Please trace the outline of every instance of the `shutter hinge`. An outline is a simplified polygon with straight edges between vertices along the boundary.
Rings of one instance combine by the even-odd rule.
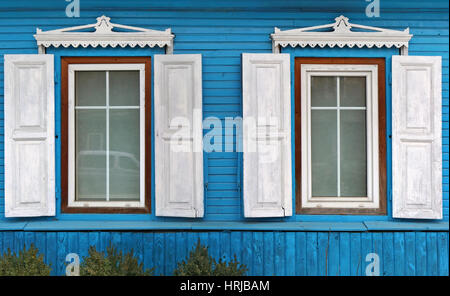
[[[390,71],[388,74],[388,82],[391,87],[392,84],[392,74]]]

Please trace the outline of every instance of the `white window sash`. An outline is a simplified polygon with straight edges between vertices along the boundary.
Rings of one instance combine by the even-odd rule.
[[[301,191],[302,207],[307,208],[360,208],[367,209],[378,208],[380,204],[379,193],[379,176],[378,169],[379,165],[378,146],[378,67],[375,65],[349,65],[307,64],[301,66],[301,121],[302,163],[307,165],[302,166],[302,184]],[[366,110],[367,161],[367,196],[357,197],[312,197],[312,176],[311,157],[312,153],[311,142],[311,110]],[[351,76],[366,77],[366,107],[311,107],[311,76],[330,76],[347,77]]]
[[[141,64],[70,64],[69,69],[68,83],[69,89],[69,103],[68,126],[69,132],[68,143],[68,179],[69,183],[68,196],[68,207],[106,207],[141,208],[145,207],[145,113],[145,65]],[[75,109],[101,109],[105,110],[112,109],[140,109],[140,201],[75,201],[75,189]],[[139,106],[108,106],[108,102],[105,106],[89,106],[75,107],[75,71],[140,71],[140,102]],[[106,77],[106,96],[108,101],[109,96],[109,76],[107,72]],[[108,135],[109,133],[108,115],[106,128],[107,138],[107,153],[109,153],[109,149],[108,145],[109,139]],[[107,200],[109,195],[109,178],[107,177],[107,186],[106,184]],[[106,162],[107,175],[109,174],[109,154]]]

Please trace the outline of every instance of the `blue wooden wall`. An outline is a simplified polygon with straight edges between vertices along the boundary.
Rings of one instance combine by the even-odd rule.
[[[395,275],[428,275],[433,276],[449,274],[449,232],[443,232],[277,232],[243,232],[239,231],[223,232],[54,232],[21,232],[8,231],[0,233],[0,254],[8,248],[16,251],[33,243],[43,255],[46,263],[51,263],[54,275],[65,275],[65,258],[68,253],[77,253],[82,258],[87,255],[89,245],[95,246],[97,250],[104,250],[111,242],[121,250],[128,251],[133,249],[140,262],[147,268],[155,267],[155,275],[171,275],[178,262],[185,259],[189,252],[199,239],[203,245],[207,245],[211,255],[217,259],[221,257],[229,261],[235,254],[239,262],[247,265],[249,275],[295,275],[364,276],[368,264],[365,260],[367,253],[378,253],[380,260],[380,275],[390,276]]]
[[[198,238],[210,248],[210,252],[217,258],[221,256],[229,258],[235,253],[240,261],[248,266],[252,275],[362,275],[366,267],[365,256],[371,252],[378,253],[381,259],[381,272],[385,275],[448,275],[449,243],[448,230],[441,232],[411,231],[408,227],[390,232],[349,231],[271,231],[219,231],[222,227],[220,222],[211,231],[195,232],[174,231],[132,232],[67,231],[63,225],[75,227],[83,220],[87,222],[94,220],[131,220],[142,222],[157,219],[151,215],[57,215],[56,220],[65,220],[70,224],[59,224],[52,229],[16,231],[13,220],[4,219],[4,161],[3,54],[38,53],[33,35],[38,27],[44,30],[94,23],[96,17],[105,14],[117,23],[161,30],[170,27],[175,35],[174,54],[201,53],[203,57],[203,102],[204,118],[212,116],[221,118],[242,116],[241,81],[241,53],[246,52],[271,52],[270,34],[275,26],[284,29],[332,23],[337,15],[344,14],[354,23],[400,30],[408,27],[414,36],[410,43],[409,55],[438,55],[443,57],[443,109],[443,188],[444,220],[449,221],[449,6],[448,0],[381,0],[381,17],[368,19],[365,14],[366,0],[352,0],[293,1],[285,0],[223,0],[217,1],[161,0],[147,1],[129,0],[81,0],[81,18],[69,18],[65,16],[66,0],[27,0],[4,1],[0,2],[0,221],[6,230],[0,233],[0,253],[9,248],[17,251],[24,245],[35,244],[54,268],[54,274],[64,274],[64,259],[67,253],[75,252],[85,257],[89,245],[94,245],[103,250],[111,241],[124,250],[133,248],[147,267],[156,267],[156,274],[170,275],[178,262],[185,257]],[[211,221],[243,221],[241,185],[242,164],[240,154],[235,152],[204,153],[205,165],[205,220]],[[388,56],[397,52],[391,49],[369,50],[325,49],[318,50],[288,50],[293,55],[347,56],[354,53],[360,56]],[[333,223],[346,221],[391,220],[391,217],[298,216],[283,221],[328,221]],[[122,49],[117,51],[118,55],[160,54],[158,49]],[[81,51],[60,49],[52,52],[56,55],[79,55]],[[97,49],[86,49],[90,55],[111,54]],[[35,219],[25,219],[24,223],[38,223],[47,220],[49,224],[52,219]],[[59,97],[58,85],[55,96]]]
[[[174,54],[201,53],[203,57],[203,83],[204,117],[215,116],[220,118],[240,116],[242,112],[241,99],[241,52],[271,52],[270,34],[276,26],[283,29],[332,23],[337,15],[343,14],[350,18],[351,22],[400,30],[409,27],[413,37],[410,44],[410,55],[439,55],[443,57],[443,179],[444,221],[449,219],[449,105],[448,70],[449,62],[448,47],[449,43],[448,0],[381,1],[381,16],[377,18],[366,18],[365,8],[368,3],[362,0],[322,1],[252,0],[204,1],[191,1],[185,0],[165,1],[81,0],[81,18],[69,18],[64,14],[67,3],[63,0],[47,0],[35,1],[18,0],[14,1],[0,1],[0,220],[3,220],[4,175],[3,130],[3,54],[37,53],[36,43],[33,37],[37,27],[46,30],[95,22],[97,16],[104,14],[112,18],[113,22],[129,25],[158,29],[172,28],[175,37]],[[243,220],[242,209],[241,178],[242,171],[241,154],[234,152],[205,153],[205,181],[208,185],[205,194],[205,220]],[[323,217],[301,216],[293,220],[329,220],[334,221],[351,220],[353,217]],[[121,218],[117,216],[112,219],[154,219],[137,215]],[[78,215],[76,219],[99,219],[100,217]],[[360,217],[352,219],[379,219],[375,217]],[[61,217],[57,219],[75,219],[72,217]],[[326,54],[328,49],[321,49]]]

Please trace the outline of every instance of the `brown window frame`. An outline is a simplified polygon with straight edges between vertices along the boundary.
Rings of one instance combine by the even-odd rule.
[[[125,213],[129,214],[144,213],[151,213],[151,139],[150,135],[151,127],[151,57],[62,57],[61,60],[61,213]],[[70,64],[120,64],[122,63],[145,64],[145,158],[145,207],[68,207],[68,141],[69,137],[68,124],[68,99],[69,95],[68,82],[68,69]]]
[[[386,147],[386,79],[385,58],[326,58],[296,57],[295,62],[295,152],[296,208],[296,214],[326,215],[387,215],[387,211],[386,207],[387,177],[386,172],[387,168]],[[343,208],[302,208],[301,188],[301,104],[301,64],[341,64],[378,65],[378,98],[379,156],[379,191],[380,201],[379,208],[373,209]]]

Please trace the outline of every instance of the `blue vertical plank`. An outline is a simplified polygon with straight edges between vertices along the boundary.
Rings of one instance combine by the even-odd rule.
[[[306,236],[307,242],[306,241],[307,252],[306,263],[307,261],[306,268],[307,268],[306,273],[309,276],[313,276],[318,275],[318,260],[317,262],[318,256],[317,252],[318,246],[318,239],[317,232],[307,232]]]
[[[5,233],[4,231],[3,241],[3,245],[5,252],[8,252],[9,249],[12,252],[14,252],[14,232],[10,231],[6,231]]]
[[[278,276],[284,276],[285,274],[285,260],[284,262],[286,249],[285,240],[285,232],[281,232],[277,231],[274,235],[275,253],[275,274]],[[265,261],[268,258],[264,258]]]
[[[197,243],[199,238],[198,233],[194,232],[188,232],[187,240],[187,244],[188,254],[189,256],[190,253],[195,247]]]
[[[449,233],[447,232],[439,232],[438,235],[438,243],[437,241],[439,264],[439,275],[442,276],[449,276],[449,243],[448,239],[449,237]]]
[[[111,245],[119,251],[123,249],[122,246],[122,234],[124,233],[118,232],[113,232],[111,236]]]
[[[186,261],[189,251],[187,245],[187,234],[184,232],[176,232],[175,236],[176,252],[176,263],[177,265],[183,261]]]
[[[143,250],[144,249],[143,234],[142,232],[136,232],[132,233],[132,238],[135,244],[134,250],[134,254],[136,257],[139,263],[143,263],[144,259]]]
[[[405,274],[405,234],[402,232],[395,232],[394,235],[394,275],[399,276],[404,276]]]
[[[306,233],[304,232],[296,232],[295,235],[295,255],[296,275],[299,276],[305,276],[306,274],[306,256],[307,250],[306,237]]]
[[[264,275],[267,276],[271,276],[275,275],[274,258],[274,233],[270,231],[263,233],[264,238]]]
[[[427,271],[427,267],[426,263],[427,257],[427,252],[426,247],[427,243],[426,238],[426,233],[424,232],[417,232],[416,235],[416,275],[419,276],[425,276]]]
[[[5,233],[0,231],[0,255],[1,257],[4,253],[5,252],[3,248],[3,233]]]
[[[384,275],[383,274],[384,267],[383,248],[383,233],[376,232],[372,234],[373,241],[372,242],[373,248],[373,252],[379,256],[380,262],[379,260],[380,266],[379,265],[380,276]]]
[[[328,262],[328,275],[333,276],[338,276],[340,273],[340,251],[339,244],[340,246],[339,238],[340,240],[339,233],[340,232],[331,232],[329,235],[329,241]]]
[[[263,237],[263,233],[261,232],[254,232],[253,235],[253,274],[258,276],[263,275],[264,254],[263,245],[264,247]]]
[[[291,276],[295,275],[295,233],[293,232],[288,232],[284,235],[286,235],[286,255],[285,260],[286,272],[285,270],[286,275]]]
[[[346,232],[343,232],[339,234],[339,264],[340,268],[339,271],[339,275],[346,276],[352,275],[351,274],[351,246],[350,233]]]
[[[35,235],[35,245],[38,250],[39,250],[39,254],[42,254],[44,257],[44,261],[47,265],[48,264],[50,263],[49,259],[46,255],[46,241],[47,243],[46,237],[46,233],[44,232],[36,232]],[[52,266],[50,267],[53,269],[56,267]]]
[[[106,251],[107,249],[111,244],[111,233],[109,232],[101,232],[100,235],[100,239],[99,237],[100,243],[100,248],[102,251]]]
[[[67,247],[67,252],[70,253],[74,253],[79,255],[79,244],[78,232],[68,232],[67,239],[68,240]]]
[[[46,253],[48,260],[51,264],[52,269],[51,274],[52,275],[58,275],[57,253],[57,236],[55,232],[47,232],[46,235],[47,244],[45,245],[47,246]]]
[[[394,274],[394,263],[395,265],[394,258],[394,236],[392,232],[383,233],[383,275],[388,276],[393,276]]]
[[[437,245],[437,233],[429,232],[427,234],[426,232],[426,237],[427,243],[426,241],[427,257],[427,275],[430,276],[437,276],[438,274],[438,258],[437,254],[438,250]]]
[[[217,260],[219,259],[220,255],[220,240],[219,233],[217,232],[210,232],[209,235],[208,243],[207,245],[209,246],[208,250],[210,255]]]
[[[230,231],[220,232],[220,258],[221,258],[227,262],[228,262],[233,258],[230,258]]]
[[[165,233],[165,262],[164,275],[168,276],[173,275],[173,271],[175,270],[176,266],[176,252],[175,237],[175,233],[171,232],[167,233]]]
[[[23,250],[25,245],[24,234],[24,232],[20,231],[16,231],[18,232],[14,232],[14,250],[16,254],[19,254],[19,251]]]
[[[144,232],[143,234],[144,248],[144,264],[145,268],[150,269],[154,267],[154,263],[153,259],[154,254],[153,249],[154,244],[153,239],[153,235],[155,235],[151,232]]]
[[[154,234],[154,253],[155,271],[155,275],[164,275],[164,264],[165,260],[164,255],[164,247],[165,249],[164,242],[164,233],[163,233],[158,232]]]
[[[56,273],[59,275],[65,275],[65,259],[67,255],[67,242],[68,244],[67,236],[67,232],[58,232],[57,235],[57,244]]]
[[[320,232],[317,234],[318,240],[318,244],[317,242],[318,247],[317,256],[318,271],[317,275],[322,276],[329,275],[329,266],[330,244],[329,246],[330,240],[330,233],[326,232]]]
[[[134,250],[132,234],[131,232],[122,232],[121,237],[120,246],[119,244],[118,249],[123,251],[124,254],[130,252],[131,250],[136,251]]]
[[[361,233],[361,274],[362,276],[366,276],[366,272],[367,264],[366,259],[367,255],[374,252],[372,241],[373,240],[372,233],[370,233],[364,232],[366,233]]]
[[[99,232],[95,232],[97,231],[93,232],[89,232],[88,235],[89,242],[89,246],[91,246],[95,247],[95,248],[98,252],[100,249]]]
[[[363,260],[361,249],[361,233],[351,233],[350,236],[350,275],[355,276],[361,276],[362,274],[362,258]]]
[[[252,232],[243,232],[242,237],[242,262],[247,265],[248,270],[247,274],[250,275],[254,275],[253,262],[252,260],[253,256],[252,250],[253,242]]]
[[[242,237],[242,232],[238,231],[234,231],[232,232],[231,233],[230,242],[231,244],[230,249],[231,255],[234,259],[234,255],[236,255],[237,260],[242,263],[243,244]]]
[[[405,235],[405,275],[408,276],[415,276],[416,274],[416,252],[415,233],[413,232],[407,232],[403,235]]]
[[[34,247],[36,247],[35,242],[35,232],[25,232],[24,235],[24,241],[26,249],[28,249],[32,246],[30,245],[34,245]],[[1,246],[0,249],[1,251]]]
[[[204,246],[209,247],[208,250],[212,249],[210,247],[210,245],[211,233],[203,232],[199,232],[201,233],[196,233],[196,234],[198,238],[195,242],[195,246],[197,243],[199,239],[200,241],[200,243]],[[212,236],[214,236],[213,234]]]

